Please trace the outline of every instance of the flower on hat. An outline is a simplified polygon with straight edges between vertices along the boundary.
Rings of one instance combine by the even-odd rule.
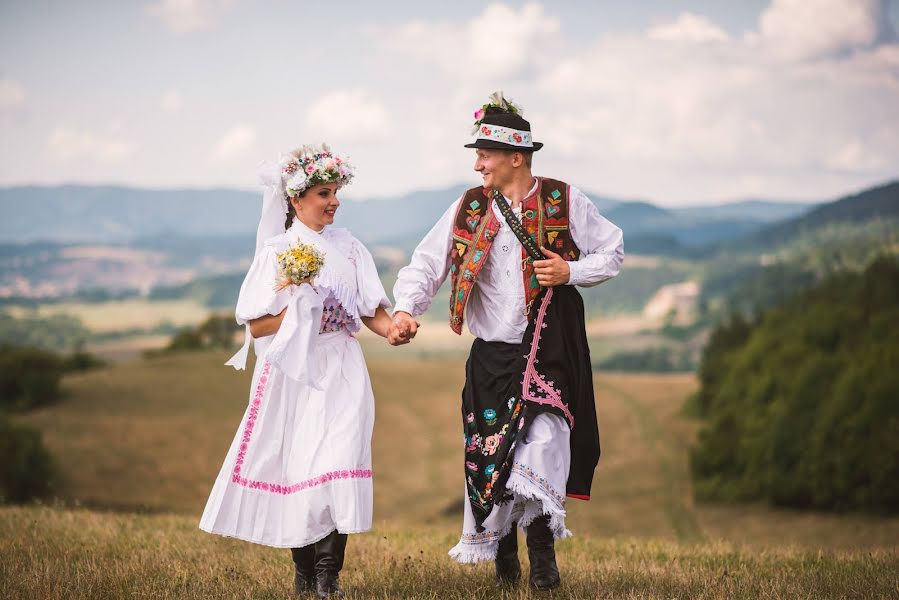
[[[501,90],[493,92],[490,97],[488,102],[482,105],[474,114],[475,122],[472,131],[472,136],[477,133],[485,116],[490,112],[507,112],[520,115],[523,113],[523,108],[509,99],[504,98],[503,92]]]

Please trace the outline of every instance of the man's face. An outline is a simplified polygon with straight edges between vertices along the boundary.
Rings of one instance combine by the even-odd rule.
[[[474,170],[482,174],[483,186],[489,188],[495,188],[499,189],[512,181],[513,177],[514,168],[512,164],[512,153],[500,150],[480,149],[476,149],[476,160],[474,166]]]

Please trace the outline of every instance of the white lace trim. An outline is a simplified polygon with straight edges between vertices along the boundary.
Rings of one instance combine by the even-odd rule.
[[[566,511],[559,507],[557,500],[540,487],[526,478],[513,472],[507,484],[507,490],[515,496],[512,501],[515,506],[510,513],[508,521],[501,530],[487,532],[477,541],[466,541],[464,534],[457,545],[452,548],[448,554],[459,563],[468,564],[496,559],[499,540],[510,532],[513,522],[517,522],[520,529],[524,530],[536,518],[546,515],[550,517],[549,526],[555,540],[565,539],[574,535],[565,526]]]

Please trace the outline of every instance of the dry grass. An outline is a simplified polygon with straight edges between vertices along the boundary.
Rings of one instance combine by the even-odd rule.
[[[249,374],[224,367],[225,354],[196,353],[133,362],[65,378],[61,404],[34,413],[23,419],[39,428],[65,475],[64,500],[90,507],[199,515],[247,403]],[[680,415],[684,398],[696,388],[695,378],[688,375],[599,374],[595,380],[603,451],[590,502],[569,501],[570,525],[577,534],[602,538],[617,536],[686,541],[719,540],[761,546],[797,543],[810,547],[891,547],[899,537],[899,520],[773,510],[764,506],[694,506],[687,465],[687,449],[697,426]],[[462,360],[377,360],[369,360],[377,407],[373,449],[376,519],[397,526],[428,524],[452,532],[458,531],[462,492],[459,400],[463,373]]]
[[[226,355],[197,353],[127,363],[65,378],[65,398],[60,404],[22,418],[41,429],[66,478],[63,501],[100,510],[31,507],[0,509],[0,598],[181,598],[285,598],[289,596],[289,554],[201,533],[196,527],[203,504],[247,403],[249,374],[222,367]],[[560,596],[578,598],[897,598],[899,520],[774,510],[763,506],[694,505],[687,466],[687,449],[697,425],[681,416],[682,401],[697,386],[693,376],[598,374],[596,385],[603,453],[590,502],[569,501],[569,525],[577,537],[558,546],[565,584]],[[376,533],[352,537],[344,581],[356,598],[495,598],[488,564],[473,568],[456,565],[445,555],[459,534],[462,490],[459,402],[463,364],[462,360],[376,359],[369,364],[377,401],[377,415],[373,445]],[[504,595],[508,598],[530,598],[525,588]]]
[[[688,545],[659,541],[575,539],[560,545],[559,560],[564,586],[554,594],[531,593],[524,585],[500,594],[492,587],[491,566],[466,567],[452,563],[445,554],[454,536],[442,530],[381,528],[371,533],[351,537],[342,581],[351,598],[514,599],[537,597],[638,599],[667,598],[891,598],[899,592],[899,556],[893,551],[857,552],[813,552],[790,548],[752,552],[725,543]],[[0,508],[0,590],[4,598],[62,599],[87,598],[259,598],[290,599],[291,566],[288,552],[202,534],[191,517],[106,514],[47,508]]]

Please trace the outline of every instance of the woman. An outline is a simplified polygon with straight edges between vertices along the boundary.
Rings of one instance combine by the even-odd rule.
[[[256,363],[248,408],[208,500],[199,528],[206,531],[275,547],[290,547],[295,565],[295,584],[298,595],[314,591],[319,597],[342,596],[338,582],[348,533],[370,531],[372,519],[371,440],[373,421],[373,396],[363,355],[354,334],[362,324],[385,338],[392,320],[384,309],[389,305],[369,251],[345,229],[331,228],[339,202],[335,193],[353,178],[352,166],[325,147],[303,147],[282,158],[277,166],[263,166],[259,178],[267,187],[257,237],[256,255],[240,291],[236,312],[237,321],[247,326],[247,342],[227,364],[243,369],[251,336],[255,339]],[[286,286],[279,271],[277,255],[298,243],[314,246],[325,260],[312,282]]]

